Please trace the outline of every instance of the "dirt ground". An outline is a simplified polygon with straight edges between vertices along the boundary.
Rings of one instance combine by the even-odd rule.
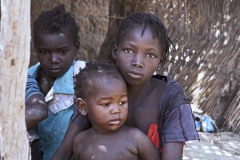
[[[212,133],[197,132],[199,133],[200,141],[191,141],[186,143],[186,145],[184,149],[184,153],[183,160],[240,160],[240,134],[234,134],[230,132]]]

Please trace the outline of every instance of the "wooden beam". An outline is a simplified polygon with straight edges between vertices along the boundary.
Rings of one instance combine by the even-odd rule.
[[[0,47],[0,65],[1,63],[0,72],[0,131],[0,160],[25,160],[30,159],[29,144],[27,137],[27,134],[25,122],[25,103],[24,96],[27,77],[27,71],[29,62],[30,52],[30,38],[31,34],[30,25],[30,0],[1,0],[1,14]]]

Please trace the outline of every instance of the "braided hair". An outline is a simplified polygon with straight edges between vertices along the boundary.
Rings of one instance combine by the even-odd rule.
[[[35,21],[34,20],[33,27],[33,41],[36,46],[36,44],[38,35],[40,34],[38,33],[59,33],[63,32],[68,33],[71,37],[75,45],[79,46],[80,42],[79,41],[79,35],[78,37],[79,28],[75,20],[70,13],[65,11],[64,5],[59,5],[57,6],[51,10],[47,11],[43,11]]]
[[[165,27],[163,23],[160,19],[153,15],[148,13],[138,12],[139,13],[134,13],[130,15],[124,20],[122,22],[118,30],[115,42],[117,44],[119,43],[121,39],[127,31],[135,27],[142,27],[143,25],[143,28],[142,35],[147,27],[151,27],[153,34],[158,40],[162,44],[161,49],[163,46],[163,52],[161,60],[161,65],[163,65],[166,61],[168,57],[171,44],[173,46],[174,46],[170,38],[168,37],[166,28]]]

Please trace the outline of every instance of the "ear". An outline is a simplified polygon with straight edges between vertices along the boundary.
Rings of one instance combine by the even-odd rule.
[[[117,51],[117,45],[115,43],[112,48],[112,56],[115,61],[117,56],[116,54],[118,53],[116,53]]]
[[[87,115],[87,105],[85,101],[81,98],[77,98],[76,100],[76,104],[78,108],[78,109],[82,115]]]

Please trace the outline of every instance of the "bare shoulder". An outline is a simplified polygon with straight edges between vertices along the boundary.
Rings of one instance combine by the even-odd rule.
[[[91,137],[91,133],[89,128],[88,130],[82,131],[78,133],[74,139],[73,144],[73,146],[80,146],[80,144],[83,144],[90,139],[88,138]]]
[[[143,138],[147,138],[148,139],[147,135],[140,130],[140,129],[134,127],[126,126],[121,127],[126,131],[124,132],[128,134],[126,135],[130,135],[128,136],[134,139],[134,140],[138,140],[139,139],[143,140]]]
[[[138,155],[140,159],[145,160],[161,160],[160,153],[147,136],[140,130],[136,128],[132,127],[127,127],[129,138],[131,138],[132,142],[134,142],[135,146],[137,149],[137,155]]]
[[[82,131],[77,134],[73,141],[73,147],[72,145],[73,149],[73,155],[76,157],[78,157],[81,151],[84,147],[87,142],[88,142],[90,136],[91,138],[91,135],[89,135],[89,131],[90,129],[87,130],[83,131]]]

